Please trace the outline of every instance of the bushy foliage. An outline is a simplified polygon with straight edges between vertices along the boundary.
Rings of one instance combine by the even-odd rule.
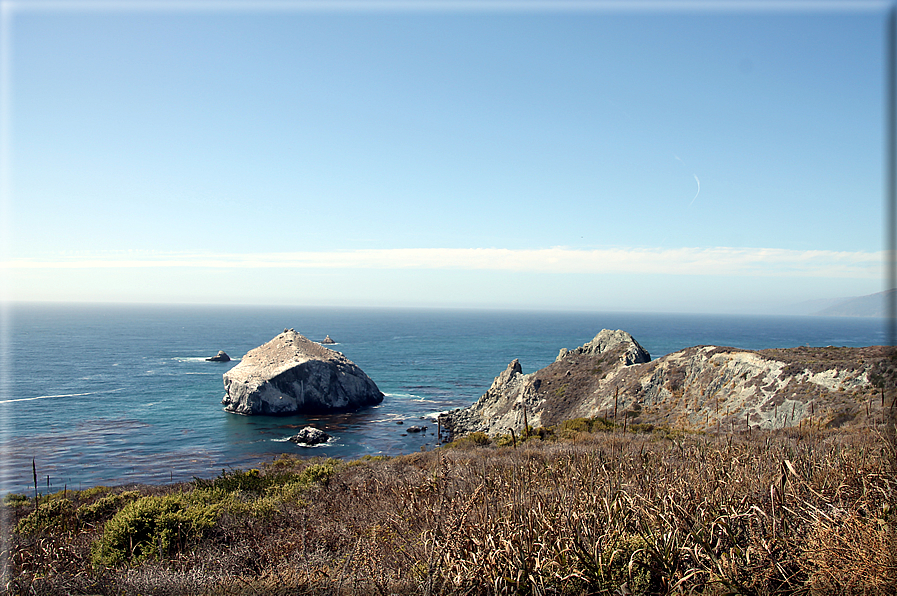
[[[492,439],[485,432],[474,432],[455,439],[450,443],[445,447],[461,449],[470,448],[492,444]]]
[[[289,472],[280,472],[271,476],[262,476],[259,469],[222,471],[221,475],[214,479],[210,480],[195,478],[193,483],[199,488],[219,489],[226,492],[243,491],[259,494],[275,482],[273,476],[280,478],[293,475]]]
[[[77,497],[83,500],[89,499],[98,495],[109,492],[112,488],[105,486],[100,485],[79,491]]]
[[[74,529],[76,525],[73,503],[69,499],[57,498],[39,503],[38,508],[30,513],[18,522],[15,529],[17,533],[26,535],[42,531]]]
[[[335,470],[334,466],[332,462],[326,462],[319,464],[313,464],[306,467],[300,474],[298,478],[298,483],[308,485],[317,483],[326,484],[334,474]]]
[[[114,567],[129,561],[141,562],[154,557],[163,558],[173,551],[182,551],[190,547],[214,526],[222,510],[222,493],[202,492],[200,499],[196,493],[190,495],[179,493],[159,497],[148,496],[129,503],[118,512],[106,525],[101,539],[93,544],[92,551],[92,562],[99,567]]]
[[[222,471],[221,475],[212,480],[194,479],[194,485],[200,488],[215,489],[230,493],[235,492],[243,492],[262,495],[274,487],[278,487],[290,484],[308,485],[316,483],[326,483],[334,472],[334,462],[329,460],[322,463],[311,464],[299,471],[294,470],[295,463],[288,460],[275,460],[270,468],[264,474],[260,469]]]
[[[27,496],[23,494],[13,493],[9,493],[3,497],[3,505],[10,507],[18,507],[26,505],[31,501]]]
[[[222,514],[262,519],[270,517],[282,503],[301,505],[301,494],[314,484],[326,484],[335,472],[333,462],[310,464],[299,472],[279,466],[266,475],[257,469],[227,472],[212,480],[194,480],[195,489],[188,492],[178,492],[166,495],[141,497],[136,490],[108,495],[78,510],[83,519],[97,519],[121,508],[105,525],[102,537],[92,545],[92,563],[99,567],[114,567],[131,562],[138,563],[151,559],[162,559],[189,549],[198,542],[215,526]]]
[[[141,492],[134,490],[117,493],[108,494],[91,503],[83,505],[77,509],[77,515],[80,520],[84,522],[92,522],[107,517],[128,503],[141,497]]]
[[[616,425],[611,421],[601,417],[594,418],[576,418],[563,421],[559,426],[559,432],[566,435],[577,432],[584,433],[591,433],[608,431],[616,429]]]
[[[659,570],[653,565],[646,540],[640,535],[636,534],[624,533],[604,549],[601,560],[605,565],[600,576],[593,578],[593,585],[601,585],[610,591],[617,589],[621,586],[626,585],[630,594],[637,595],[655,594],[660,589],[659,580]]]

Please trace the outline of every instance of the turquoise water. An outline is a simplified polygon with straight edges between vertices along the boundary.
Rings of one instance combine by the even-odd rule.
[[[248,468],[282,453],[349,458],[370,454],[397,455],[435,446],[434,424],[420,418],[473,403],[514,357],[528,373],[552,362],[561,347],[573,348],[588,341],[603,328],[628,330],[655,358],[691,345],[710,344],[754,349],[808,345],[860,346],[885,344],[883,321],[872,319],[815,317],[772,317],[615,313],[578,313],[162,306],[19,305],[13,308],[7,346],[10,372],[0,396],[0,450],[3,493],[33,491],[32,458],[35,462],[41,491],[53,490],[85,488],[97,484],[158,483],[213,476],[228,468]],[[327,416],[245,417],[224,413],[220,404],[223,392],[222,374],[237,364],[204,361],[221,349],[236,359],[286,329],[291,328],[318,342],[328,334],[339,344],[333,347],[357,363],[387,395],[382,404],[356,413]],[[324,446],[304,449],[285,440],[300,427],[311,422],[336,438]],[[403,433],[409,424],[427,424],[430,431],[419,435]]]

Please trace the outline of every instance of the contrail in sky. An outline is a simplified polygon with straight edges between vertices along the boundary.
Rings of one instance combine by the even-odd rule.
[[[689,204],[690,207],[694,202],[700,192],[700,181],[695,173],[693,175],[697,183],[697,192],[690,203]],[[674,153],[674,158],[678,161],[684,165],[685,165],[683,160],[676,155]]]
[[[689,205],[690,206],[692,205],[700,192],[700,181],[695,173],[694,177],[697,183],[697,192],[693,199],[692,200]]]

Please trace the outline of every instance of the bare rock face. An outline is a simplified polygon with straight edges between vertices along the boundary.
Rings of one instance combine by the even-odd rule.
[[[223,375],[226,394],[222,401],[225,411],[246,415],[282,415],[346,411],[377,404],[383,400],[383,394],[372,380],[355,364],[340,353],[323,347],[289,328],[267,343],[248,352],[238,365]]]
[[[575,413],[583,403],[583,396],[591,393],[595,383],[609,371],[650,362],[650,356],[629,333],[621,330],[604,330],[598,333],[593,340],[573,350],[561,349],[556,361],[546,368],[524,375],[519,361],[515,359],[494,380],[489,390],[471,407],[452,411],[439,417],[442,424],[453,436],[479,431],[492,435],[505,433],[512,429],[522,429],[525,421],[530,426],[549,425],[566,418],[585,414]]]
[[[324,443],[331,439],[330,435],[314,427],[309,426],[302,429],[295,435],[289,438],[289,441],[301,446],[312,446]]]
[[[811,424],[815,427],[834,427],[849,424],[880,424],[887,414],[886,388],[897,386],[897,352],[891,347],[875,346],[859,348],[816,347],[758,350],[711,346],[690,347],[653,360],[627,332],[602,330],[591,342],[572,350],[562,349],[556,361],[543,369],[524,375],[516,359],[497,377],[488,391],[472,406],[443,414],[439,419],[453,437],[479,431],[494,435],[523,430],[525,421],[530,427],[556,425],[568,419],[602,417],[620,424],[654,425],[706,432],[722,430],[777,429]]]
[[[640,346],[636,340],[627,332],[620,330],[611,330],[603,329],[589,342],[573,350],[561,349],[555,361],[560,361],[569,355],[601,355],[621,345],[625,348],[619,360],[626,366],[650,362],[650,354]]]

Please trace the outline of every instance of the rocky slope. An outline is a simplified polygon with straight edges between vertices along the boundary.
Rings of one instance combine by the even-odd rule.
[[[258,414],[279,415],[350,410],[381,403],[383,395],[372,380],[354,363],[340,353],[321,346],[291,329],[283,332],[267,343],[248,352],[235,367],[223,375],[226,394],[222,401],[226,411],[247,415]]]
[[[881,346],[860,348],[806,347],[753,351],[727,347],[699,346],[688,348],[653,361],[627,332],[603,330],[590,342],[573,350],[562,349],[553,364],[526,375],[516,359],[495,380],[490,388],[473,406],[442,415],[441,424],[455,436],[480,431],[495,435],[524,429],[524,416],[530,427],[554,425],[567,419],[582,417],[605,417],[629,424],[652,424],[692,430],[743,430],[748,427],[770,429],[811,423],[824,426],[874,422],[881,419],[884,404],[891,408],[891,398],[883,399],[881,385],[892,388],[897,374],[893,349]]]

